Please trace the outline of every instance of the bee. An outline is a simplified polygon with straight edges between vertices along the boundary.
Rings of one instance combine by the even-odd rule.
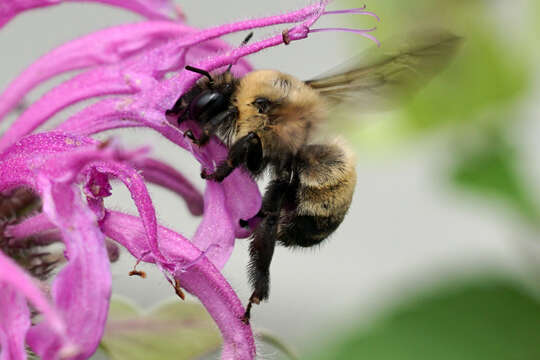
[[[354,155],[342,141],[314,143],[314,133],[320,124],[330,119],[335,106],[343,104],[361,105],[360,111],[374,106],[384,109],[390,108],[419,88],[444,68],[455,53],[461,41],[459,37],[440,30],[432,30],[412,35],[406,40],[376,49],[346,65],[345,70],[313,80],[304,81],[276,70],[256,70],[237,79],[230,71],[230,66],[224,73],[211,75],[205,70],[187,66],[187,70],[199,73],[204,76],[194,87],[178,99],[166,115],[176,117],[179,124],[188,119],[199,125],[200,135],[196,138],[192,129],[183,133],[198,145],[203,146],[216,134],[228,147],[228,157],[211,173],[204,169],[201,174],[204,179],[221,182],[237,167],[243,167],[255,177],[268,169],[271,179],[264,194],[261,209],[257,216],[259,222],[253,232],[250,248],[249,280],[253,290],[244,317],[245,322],[249,322],[251,306],[269,298],[270,266],[276,243],[288,247],[311,247],[321,243],[338,228],[350,207],[356,182]],[[247,225],[247,221],[241,219],[241,225]]]

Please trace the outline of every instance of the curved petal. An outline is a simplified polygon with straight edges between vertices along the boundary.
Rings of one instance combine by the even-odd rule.
[[[80,173],[90,162],[108,160],[114,157],[115,150],[87,139],[56,133],[45,133],[24,138],[3,154],[0,169],[1,186],[11,183],[24,182],[36,189],[42,198],[44,215],[60,230],[65,244],[65,253],[68,263],[55,278],[52,287],[52,297],[57,309],[65,321],[65,328],[60,337],[52,331],[50,321],[40,323],[29,330],[26,341],[42,359],[55,359],[62,356],[80,358],[87,358],[94,352],[99,342],[105,324],[111,287],[111,279],[108,256],[103,235],[98,227],[95,214],[83,203],[78,189],[74,184]],[[47,227],[42,220],[38,227]]]
[[[153,254],[161,261],[165,261],[158,244],[157,233],[157,221],[154,207],[152,201],[142,177],[134,168],[118,163],[117,162],[99,162],[92,165],[98,172],[110,175],[122,181],[127,187],[138,210],[148,238],[149,246]]]
[[[248,220],[254,217],[261,210],[262,199],[258,185],[249,175],[245,173],[243,169],[237,169],[226,178],[223,182],[224,191],[226,199],[226,205],[232,220],[235,230],[235,234],[237,238],[245,238],[249,236],[252,230],[249,228],[245,228],[240,225],[240,220]]]
[[[86,172],[86,178],[83,187],[83,192],[86,196],[87,203],[90,209],[95,213],[99,222],[105,215],[104,204],[104,198],[110,196],[112,188],[110,184],[108,175],[97,171],[93,166],[90,170]]]
[[[187,179],[178,171],[166,163],[152,158],[145,158],[143,159],[133,161],[133,165],[139,170],[142,171],[143,178],[147,181],[159,185],[176,193],[184,199],[191,213],[196,216],[201,215],[203,211],[204,202],[203,197],[199,190]]]
[[[128,59],[117,64],[91,69],[62,83],[48,92],[26,109],[22,115],[17,119],[0,139],[0,152],[8,147],[43,124],[55,114],[66,107],[80,101],[99,96],[118,94],[132,94],[145,89],[153,89],[159,78],[169,71],[176,70],[184,65],[185,56],[183,52],[176,51],[171,53],[171,44],[166,44],[157,47],[142,56]],[[195,49],[190,49],[190,54],[195,52],[201,57],[207,56],[215,48],[217,41],[208,44],[204,44]],[[67,130],[61,126],[60,130],[70,131],[69,126]],[[83,128],[87,125],[83,123]]]
[[[65,323],[56,310],[49,302],[40,289],[38,282],[25,272],[12,260],[0,252],[0,281],[3,285],[8,287],[25,296],[40,313],[44,315],[44,319],[49,325],[53,334],[57,334],[62,337],[65,333]]]
[[[42,168],[46,161],[54,154],[54,165],[58,166],[65,163],[72,155],[82,150],[85,146],[94,144],[93,148],[95,149],[95,142],[91,139],[63,134],[58,132],[53,132],[49,133],[42,133],[22,139],[11,147],[0,156],[0,192],[18,186],[25,185],[36,189],[35,176],[38,170]],[[67,157],[64,153],[69,151],[73,151]]]
[[[204,213],[203,218],[191,242],[204,251],[206,256],[217,268],[221,270],[231,255],[233,250],[235,238],[234,227],[226,207],[224,190],[222,185],[214,182],[208,182],[204,198]]]
[[[27,332],[31,325],[30,318],[30,313],[24,297],[12,288],[0,282],[0,317],[0,360],[26,360],[25,337]]]
[[[55,228],[54,224],[50,221],[46,215],[42,213],[38,214],[25,219],[19,223],[7,226],[3,233],[12,240],[10,241],[15,241],[19,239],[24,239],[41,232],[47,231]]]
[[[254,217],[259,211],[261,207],[262,201],[260,192],[256,182],[243,169],[239,168],[234,171],[222,182],[226,200],[225,202],[235,229],[235,234],[237,238],[245,238],[251,234],[251,229],[240,226],[240,220],[248,220]],[[224,147],[216,142],[211,142],[207,148],[210,154],[210,158],[218,163],[226,158],[227,152]]]
[[[125,76],[115,68],[98,68],[93,71],[87,72],[79,75],[61,84],[53,89],[38,100],[30,105],[5,132],[0,139],[0,153],[24,136],[28,134],[44,123],[48,119],[56,113],[64,108],[81,100],[87,99],[95,96],[117,94],[135,93],[138,89]]]
[[[147,232],[150,246],[156,257],[161,255],[157,242],[157,222],[154,208],[143,179],[141,175],[133,168],[115,161],[116,159],[121,157],[118,151],[113,148],[99,145],[90,139],[83,138],[56,132],[38,134],[24,138],[16,144],[0,158],[0,191],[18,185],[26,185],[36,189],[42,195],[42,190],[35,181],[38,175],[66,184],[74,182],[82,170],[90,164],[99,172],[111,175],[121,180],[128,188],[140,213]],[[93,195],[100,196],[99,192]]]
[[[233,290],[216,267],[211,264],[194,245],[180,235],[164,227],[159,227],[158,234],[162,250],[167,257],[174,260],[174,264],[157,264],[174,276],[187,291],[198,297],[215,321],[221,332],[224,340],[222,359],[249,360],[253,359],[255,355],[255,346],[252,332],[250,326],[243,323],[241,319],[244,313],[244,308]],[[154,256],[148,255],[149,249],[145,240],[144,229],[139,219],[119,212],[109,211],[101,224],[103,232],[126,248],[134,257],[139,258],[146,262],[156,263]]]
[[[311,17],[316,13],[321,12],[321,3],[325,4],[329,1],[320,1],[322,2],[307,6],[298,10],[283,14],[269,16],[267,17],[246,20],[218,26],[202,30],[191,37],[187,37],[174,44],[177,48],[181,48],[195,45],[206,41],[210,39],[221,37],[228,34],[242,31],[288,23],[297,23]]]
[[[105,4],[123,8],[139,14],[150,19],[170,19],[172,14],[179,14],[173,0],[68,0],[66,1],[81,2],[96,1]],[[59,0],[53,0],[57,2]]]
[[[86,359],[95,352],[103,333],[106,321],[111,290],[111,276],[107,251],[104,237],[99,228],[94,214],[82,201],[77,189],[71,184],[54,182],[40,175],[38,181],[43,203],[43,211],[61,231],[66,248],[65,253],[68,263],[55,278],[51,290],[52,299],[66,321],[68,338],[75,347],[68,349],[62,349],[59,339],[51,335],[49,325],[43,322],[30,329],[26,341],[43,360],[56,359],[61,355],[76,359]]]
[[[140,127],[145,126],[144,121],[137,121],[141,117],[141,113],[137,113],[130,111],[127,107],[134,99],[128,96],[119,98],[104,99],[98,102],[85,108],[72,116],[58,127],[57,130],[68,133],[80,136],[88,136],[105,131],[119,128]]]
[[[91,2],[93,1],[120,7],[130,10],[152,19],[169,19],[169,14],[175,10],[174,6],[172,2],[168,0],[63,0],[11,0],[0,3],[0,28],[2,27],[13,18],[20,13],[34,8],[45,7],[59,4],[66,1],[77,2]]]
[[[14,79],[0,95],[0,120],[15,107],[28,92],[41,83],[61,73],[100,65],[116,63],[173,38],[179,38],[184,34],[192,32],[196,29],[180,24],[167,21],[148,21],[139,23],[117,26],[105,29],[71,41],[60,46],[43,56],[27,68],[18,77]]]

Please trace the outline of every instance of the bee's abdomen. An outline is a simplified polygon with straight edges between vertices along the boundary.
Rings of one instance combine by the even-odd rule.
[[[280,224],[280,230],[278,236],[280,243],[285,246],[290,246],[309,247],[318,244],[329,236],[340,224],[343,218],[311,216],[301,215],[295,215],[285,223]]]
[[[298,181],[296,192],[294,210],[283,214],[279,232],[279,241],[286,246],[310,246],[319,243],[335,231],[343,220],[350,206],[356,182],[356,175],[354,158],[351,152],[340,142],[326,145],[307,145],[299,152],[297,165]]]

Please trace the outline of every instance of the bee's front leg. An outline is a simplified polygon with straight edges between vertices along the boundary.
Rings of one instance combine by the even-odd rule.
[[[184,107],[183,100],[183,96],[182,96],[178,98],[172,108],[165,111],[165,115],[168,116],[175,116],[179,115],[182,111]]]
[[[214,173],[207,173],[205,169],[201,173],[201,177],[207,180],[211,180],[219,182],[223,181],[237,166],[244,164],[248,164],[254,161],[250,155],[255,154],[262,157],[262,151],[260,151],[261,143],[257,134],[251,131],[250,133],[237,141],[229,150],[227,159],[218,165]],[[261,157],[260,161],[262,161]]]
[[[220,113],[215,116],[202,125],[202,131],[201,135],[198,139],[194,137],[190,129],[184,134],[191,139],[193,143],[200,146],[204,146],[217,131],[219,127],[228,122],[234,118],[238,115],[238,110],[234,107]]]

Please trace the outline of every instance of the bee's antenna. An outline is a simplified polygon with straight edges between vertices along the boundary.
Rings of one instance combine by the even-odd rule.
[[[240,47],[241,47],[247,44],[253,36],[255,34],[252,32],[250,32],[244,39],[240,45]]]
[[[241,47],[247,44],[253,36],[255,34],[252,32],[250,32],[244,39],[241,43],[240,46]],[[233,65],[232,62],[228,67],[226,71],[226,72],[230,72],[231,69]]]
[[[205,70],[197,68],[188,65],[184,67],[186,68],[185,69],[192,72],[198,73],[208,78],[211,85],[212,84],[214,83],[214,81],[210,74]]]

